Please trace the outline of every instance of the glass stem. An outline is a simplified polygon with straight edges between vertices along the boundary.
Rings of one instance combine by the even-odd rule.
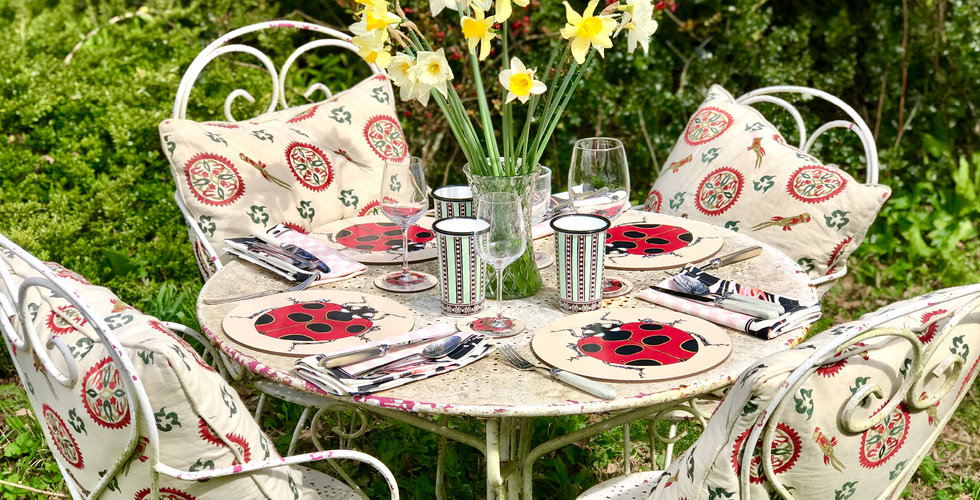
[[[499,268],[496,268],[497,282],[497,319],[499,320],[503,318],[502,290],[502,279],[503,267]]]
[[[410,226],[402,227],[403,256],[403,264],[402,275],[405,280],[408,281],[409,274],[408,265],[408,254],[409,250],[408,243],[408,230]]]

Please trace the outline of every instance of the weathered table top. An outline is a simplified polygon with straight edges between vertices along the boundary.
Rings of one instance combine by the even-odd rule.
[[[731,329],[726,329],[733,339],[733,352],[725,362],[707,371],[689,377],[652,382],[631,382],[611,383],[619,395],[614,401],[601,400],[551,379],[536,371],[522,372],[511,367],[496,353],[455,371],[371,395],[341,397],[328,395],[296,375],[293,366],[296,358],[273,355],[236,343],[222,331],[222,319],[240,303],[205,305],[201,299],[233,296],[288,285],[284,280],[251,264],[234,261],[223,267],[204,286],[198,299],[197,310],[202,329],[227,354],[250,371],[279,383],[316,394],[359,404],[411,412],[486,417],[563,415],[624,410],[667,403],[710,392],[728,385],[756,359],[793,346],[805,337],[807,329],[797,329],[772,340],[761,340]],[[805,272],[786,255],[743,234],[719,228],[725,242],[718,256],[761,243],[764,250],[759,257],[713,270],[714,275],[753,285],[809,303],[816,301],[816,295]],[[400,268],[395,265],[371,265],[367,272],[358,277],[310,289],[352,290],[397,299],[416,313],[416,328],[430,324],[457,320],[440,314],[439,287],[411,294],[385,292],[372,284],[378,275]],[[503,341],[517,346],[519,352],[533,359],[529,342],[534,331],[564,314],[558,310],[555,265],[541,270],[545,286],[532,298],[504,302],[505,314],[518,316],[526,322],[529,331]],[[667,271],[641,271],[607,270],[608,275],[625,277],[634,283],[635,289],[625,296],[604,301],[603,307],[642,308],[660,307],[635,298],[637,291],[667,277]],[[438,275],[437,261],[413,263],[412,268]],[[537,239],[534,246],[540,251],[554,252],[553,237]],[[488,297],[487,307],[493,312],[495,306]]]

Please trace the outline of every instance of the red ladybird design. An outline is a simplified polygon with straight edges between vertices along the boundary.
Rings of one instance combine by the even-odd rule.
[[[82,403],[90,417],[100,426],[111,429],[116,429],[124,427],[129,424],[131,416],[130,409],[120,374],[110,357],[106,357],[93,366],[83,377],[81,395]]]
[[[687,361],[699,352],[700,343],[689,333],[672,326],[654,322],[630,322],[602,327],[602,335],[590,335],[577,340],[577,346],[579,351],[589,356],[611,364],[635,367],[668,365]]]
[[[710,172],[699,184],[696,194],[695,204],[699,211],[710,216],[720,215],[733,206],[738,199],[744,184],[744,177],[740,172],[730,167],[723,167]]]
[[[337,232],[335,236],[337,243],[353,249],[368,252],[400,251],[402,246],[402,237],[401,228],[392,222],[375,222],[355,224]],[[417,251],[425,248],[425,244],[434,238],[434,234],[430,231],[414,224],[408,231],[409,251]]]
[[[617,226],[609,229],[606,236],[605,251],[606,255],[636,255],[653,256],[676,251],[689,245],[694,239],[693,234],[682,228],[670,225],[651,223],[636,223]]]
[[[199,153],[188,160],[184,166],[185,179],[191,192],[201,204],[213,206],[227,206],[232,204],[240,198],[245,192],[245,185],[239,173],[230,160],[222,156],[209,153]]]
[[[706,143],[716,138],[730,128],[733,122],[733,116],[725,111],[715,107],[705,107],[698,111],[691,120],[685,132],[684,137],[685,142],[689,145],[694,146]]]
[[[373,323],[371,319],[377,311],[367,306],[356,308],[330,302],[311,301],[313,302],[302,302],[272,309],[259,316],[255,321],[254,326],[259,333],[273,338],[290,341],[329,341],[362,334],[371,330]]]
[[[842,173],[821,165],[808,165],[799,168],[791,175],[787,185],[787,192],[798,200],[805,203],[818,203],[829,199],[840,193],[848,183]]]
[[[794,465],[801,453],[802,441],[797,432],[786,424],[781,422],[777,424],[771,447],[771,461],[773,472],[779,474],[788,470]],[[754,484],[762,484],[764,476],[761,453],[758,446],[753,446],[752,466],[750,473],[750,482]],[[731,457],[731,461],[736,476],[740,474],[741,466],[741,453],[744,442],[752,429],[748,428],[736,438]]]
[[[330,186],[334,178],[333,167],[323,151],[311,144],[296,142],[292,142],[285,148],[285,156],[286,162],[294,176],[303,186],[315,192],[323,191]]]
[[[363,133],[369,147],[382,159],[402,159],[407,155],[408,149],[402,130],[397,120],[389,116],[378,115],[371,118],[364,127]]]

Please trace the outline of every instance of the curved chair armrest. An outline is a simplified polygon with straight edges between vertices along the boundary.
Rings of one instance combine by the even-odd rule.
[[[208,257],[215,268],[217,270],[222,268],[222,264],[216,252],[199,226],[193,219],[180,197],[179,192],[175,191],[174,198],[182,215],[187,225],[195,234]]]
[[[190,337],[203,346],[206,356],[205,362],[208,358],[213,360],[220,375],[227,381],[229,377],[229,373],[236,371],[227,365],[227,361],[220,351],[216,350],[212,344],[207,338],[197,331],[180,323],[161,321],[164,326],[169,329]]]
[[[381,461],[374,457],[361,452],[350,450],[328,450],[296,455],[261,461],[255,461],[243,464],[224,467],[211,470],[193,471],[184,471],[159,463],[155,466],[155,470],[160,473],[178,479],[192,481],[239,474],[276,467],[306,463],[327,459],[349,459],[366,463],[380,472],[388,484],[392,500],[398,500],[399,494],[396,481],[392,473]]]

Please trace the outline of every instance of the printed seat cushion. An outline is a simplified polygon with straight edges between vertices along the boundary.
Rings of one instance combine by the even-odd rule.
[[[916,398],[935,393],[946,378],[935,370],[953,353],[962,356],[966,362],[948,393],[933,406],[917,411],[903,402],[880,423],[862,432],[850,433],[839,424],[844,404],[860,388],[877,384],[886,397],[896,393],[911,364],[911,343],[894,337],[877,337],[851,347],[818,368],[774,415],[776,430],[772,445],[771,467],[784,487],[799,498],[858,499],[879,497],[895,480],[907,480],[916,469],[923,453],[930,447],[974,381],[980,356],[980,312],[973,311],[951,330],[947,328],[952,312],[980,296],[977,292],[952,300],[953,288],[891,305],[853,322],[828,330],[791,350],[769,356],[745,372],[735,382],[697,442],[667,468],[651,498],[663,499],[750,498],[773,498],[768,494],[775,491],[766,475],[756,447],[749,492],[742,491],[739,484],[740,460],[744,440],[786,378],[820,346],[838,336],[881,326],[908,327],[927,348],[923,393]],[[853,421],[860,422],[880,412],[886,401],[872,397],[856,411]]]
[[[833,273],[860,244],[890,192],[888,186],[862,184],[837,166],[828,164],[787,144],[778,130],[754,108],[740,104],[721,86],[713,85],[675,145],[645,202],[645,210],[704,221],[736,231],[744,232],[775,247],[791,257],[813,278]]]
[[[80,275],[53,263],[49,266],[70,282],[112,329],[146,389],[160,437],[160,462],[181,470],[197,471],[279,457],[270,439],[260,429],[236,392],[183,341],[156,319],[143,314],[119,300],[109,289],[92,285]],[[51,450],[63,468],[86,492],[91,490],[119,457],[133,430],[144,436],[143,421],[137,419],[126,399],[120,373],[89,322],[69,303],[44,289],[33,288],[26,300],[42,345],[52,335],[65,343],[78,366],[78,381],[68,388],[51,378],[31,349],[15,350],[15,358],[27,393]],[[176,499],[272,498],[279,499],[319,498],[314,491],[303,488],[303,474],[293,467],[280,467],[239,475],[200,481],[184,481],[160,475],[161,495]],[[134,500],[149,499],[152,479],[147,437],[140,438],[134,451],[121,467],[101,498]],[[17,282],[40,274],[18,258],[5,257],[0,265],[6,264]],[[46,351],[59,371],[66,373],[66,364],[56,348]]]
[[[402,158],[410,153],[396,114],[391,84],[385,74],[377,74],[322,102],[295,107],[240,122],[199,122],[183,119],[166,119],[158,126],[164,151],[169,160],[178,195],[223,262],[231,259],[223,250],[225,238],[247,236],[282,223],[305,232],[342,218],[372,214],[378,208],[384,159]],[[195,250],[199,262],[207,261],[202,250],[196,243]],[[370,170],[355,165],[346,158],[372,166]]]

